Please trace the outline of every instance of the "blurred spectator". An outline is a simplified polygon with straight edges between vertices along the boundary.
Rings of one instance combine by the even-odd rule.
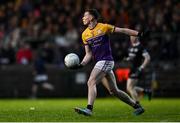
[[[4,25],[0,25],[0,40],[1,44],[4,37],[5,33],[4,35],[5,32],[5,28]]]
[[[5,46],[0,48],[0,64],[10,64],[15,63],[15,52],[12,46],[10,45],[12,44],[9,44]]]
[[[76,29],[73,24],[73,23],[70,18],[67,18],[67,31],[65,35],[66,40],[68,44],[68,46],[71,46],[75,44],[75,43],[79,43],[77,42],[79,35]]]
[[[180,23],[179,25],[180,18],[179,14],[180,2],[177,0],[165,0],[163,3],[159,0],[141,1],[143,0],[102,0],[98,1],[94,0],[78,0],[74,1],[70,0],[55,0],[51,1],[47,0],[10,0],[12,1],[0,0],[0,43],[3,47],[10,43],[15,51],[19,50],[19,45],[24,42],[42,42],[40,41],[48,42],[50,41],[57,45],[59,49],[59,54],[61,54],[61,58],[71,51],[76,51],[77,46],[82,51],[81,42],[81,33],[84,28],[81,23],[82,14],[85,9],[94,8],[98,9],[102,16],[105,22],[112,24],[117,26],[130,28],[139,30],[143,30],[144,28],[149,27],[152,32],[146,44],[147,49],[150,49],[150,53],[153,57],[152,56],[152,60],[165,60],[179,58],[178,40],[180,40],[179,34],[180,32]],[[120,46],[124,52],[127,44],[123,44],[125,47],[121,47],[121,42],[125,39],[122,37],[114,40],[118,41],[114,44],[112,44],[112,49],[116,49]],[[119,53],[116,57],[119,62],[123,56],[123,52]],[[163,58],[165,54],[168,58]],[[52,61],[48,61],[49,63],[53,63]],[[153,50],[150,48],[156,48]]]
[[[16,60],[18,64],[25,64],[23,65],[29,64],[32,60],[32,52],[30,48],[30,45],[26,43],[22,43],[19,49],[16,54]]]

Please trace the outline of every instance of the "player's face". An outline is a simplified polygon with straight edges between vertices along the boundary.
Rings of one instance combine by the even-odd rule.
[[[84,25],[88,25],[93,18],[93,17],[89,12],[85,12],[83,17],[82,20]]]

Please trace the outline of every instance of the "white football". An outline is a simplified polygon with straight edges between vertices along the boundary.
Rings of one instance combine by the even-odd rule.
[[[80,61],[78,55],[77,55],[74,53],[69,53],[71,54],[67,54],[64,59],[64,62],[67,67],[71,67],[76,65],[79,64]]]

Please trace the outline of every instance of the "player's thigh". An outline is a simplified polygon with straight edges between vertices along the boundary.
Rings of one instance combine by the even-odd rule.
[[[103,61],[98,61],[95,65],[91,73],[88,83],[96,83],[96,84],[100,82],[102,80],[105,75],[111,71],[112,71],[112,70],[114,66],[114,61],[110,61],[102,60]]]
[[[111,70],[110,72],[106,74],[106,77],[108,84],[107,84],[109,89],[112,90],[117,89],[117,86],[115,76],[113,71]]]
[[[101,69],[94,68],[93,69],[90,75],[88,82],[88,84],[98,84],[106,74],[106,73],[100,70]]]
[[[127,83],[127,89],[131,89],[135,87],[137,85],[137,81],[139,80],[136,79],[128,78]]]
[[[102,82],[103,86],[110,92],[109,84],[107,78],[105,77],[103,77]]]

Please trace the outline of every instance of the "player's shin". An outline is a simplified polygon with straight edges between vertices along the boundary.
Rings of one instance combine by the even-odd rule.
[[[88,86],[88,103],[87,108],[91,110],[93,109],[93,105],[97,95],[97,90],[96,85],[92,85],[94,86]],[[89,106],[88,107],[88,105],[89,105]]]
[[[127,104],[133,107],[134,106],[136,102],[131,98],[130,99],[130,95],[129,97],[128,94],[120,90],[117,90],[117,92],[116,96],[121,100]]]

